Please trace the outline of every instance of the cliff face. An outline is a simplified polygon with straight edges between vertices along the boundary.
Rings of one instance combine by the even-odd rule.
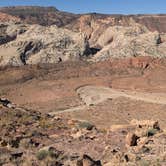
[[[160,32],[166,32],[166,14],[160,15],[111,15],[99,14],[95,13],[89,14],[85,14],[79,15],[60,11],[57,9],[53,7],[40,7],[25,6],[21,7],[6,7],[0,8],[0,12],[6,13],[19,18],[26,23],[34,24],[47,25],[51,25],[55,24],[60,27],[62,26],[66,26],[76,28],[76,24],[78,29],[78,23],[85,24],[89,23],[89,25],[95,22],[100,22],[103,24],[114,25],[118,25],[127,26],[133,22],[139,23],[146,26],[149,30],[154,31],[156,30]],[[85,17],[84,19],[81,17]]]
[[[72,21],[75,17],[78,17],[75,15],[70,13],[62,12],[53,7],[35,7],[27,6],[24,6],[20,7],[6,7],[0,8],[0,11],[4,13],[11,14],[9,15],[15,16],[21,19],[24,23],[33,24],[38,24],[46,26],[47,25],[52,25],[54,24],[58,26],[63,26],[67,24]]]
[[[142,15],[138,16],[133,16],[133,18],[136,22],[141,24],[145,26],[150,30],[152,31],[156,31],[156,30],[160,32],[160,33],[164,32],[165,34],[166,30],[166,15]]]
[[[116,48],[120,47],[119,48],[125,43],[127,44],[127,39],[131,38],[130,39],[133,44],[134,41],[133,36],[137,36],[138,39],[142,36],[139,34],[150,33],[146,35],[152,42],[152,36],[155,36],[154,33],[158,33],[158,37],[153,38],[156,44],[157,40],[161,40],[160,43],[162,42],[164,43],[166,38],[165,35],[166,27],[166,23],[163,22],[166,20],[166,16],[164,15],[159,16],[155,15],[151,16],[145,15],[131,16],[115,15],[111,15],[89,14],[86,15],[83,15],[81,16],[76,20],[69,24],[65,26],[67,28],[84,33],[88,40],[91,48],[99,49],[103,49],[107,44],[111,44],[114,43],[116,37],[114,36],[119,36],[123,33],[123,29],[127,30],[126,34],[121,35],[126,38],[124,40],[122,37],[121,44]],[[146,40],[142,38],[140,40],[142,44],[146,42]],[[113,34],[112,30],[113,31],[118,33]],[[107,29],[112,29],[111,32]],[[101,44],[102,43],[98,41],[106,42]],[[146,43],[149,45],[151,42]],[[122,45],[122,41],[124,41],[123,44]],[[141,31],[138,33],[136,32]],[[114,52],[111,53],[114,54]]]
[[[160,32],[166,32],[166,15],[126,15],[109,15],[93,13],[91,14],[85,14],[79,15],[60,11],[53,7],[30,7],[24,6],[22,7],[6,7],[0,8],[0,12],[9,14],[22,20],[23,22],[31,24],[50,25],[56,24],[56,25],[60,27],[65,26],[72,28],[75,30],[77,30],[79,25],[80,27],[83,24],[88,24],[88,25],[98,22],[96,23],[101,22],[102,24],[111,25],[118,25],[127,26],[132,23],[130,22],[135,22],[146,26],[149,30],[154,31],[156,30]]]

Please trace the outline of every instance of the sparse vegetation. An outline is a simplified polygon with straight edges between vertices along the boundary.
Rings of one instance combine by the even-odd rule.
[[[78,127],[80,128],[84,128],[88,130],[90,130],[95,126],[89,122],[85,121],[84,122],[80,122]]]
[[[147,135],[149,137],[155,135],[157,133],[157,129],[151,128],[149,130],[148,128]]]
[[[150,162],[146,160],[142,159],[139,161],[139,165],[142,166],[150,166]]]
[[[48,128],[52,126],[51,125],[50,120],[46,118],[43,118],[39,120],[39,123],[40,127],[44,128]]]
[[[45,150],[41,150],[37,152],[39,153],[36,154],[37,159],[40,160],[44,160],[49,154],[49,152]]]

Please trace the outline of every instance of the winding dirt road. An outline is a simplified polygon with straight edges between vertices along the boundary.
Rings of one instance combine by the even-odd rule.
[[[120,97],[124,97],[128,98],[132,100],[142,101],[150,103],[161,104],[166,104],[166,94],[164,93],[154,93],[140,92],[125,90],[114,89],[106,87],[98,86],[85,86],[78,88],[76,91],[81,100],[86,104],[84,105],[67,109],[63,110],[59,110],[49,113],[51,115],[55,115],[61,113],[73,112],[77,111],[81,111],[87,109],[88,109],[89,106],[98,104],[108,99],[115,99]]]

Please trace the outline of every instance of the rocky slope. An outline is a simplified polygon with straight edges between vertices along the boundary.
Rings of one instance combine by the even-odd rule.
[[[12,105],[12,108],[9,100],[5,99],[0,99],[0,110],[1,120],[0,127],[1,131],[0,142],[0,165],[21,165],[25,166],[36,165],[54,165],[59,166],[63,165],[76,166],[110,166],[135,164],[140,165],[146,164],[151,165],[162,164],[164,165],[166,157],[165,151],[166,141],[166,135],[164,131],[160,129],[159,123],[156,121],[151,121],[147,120],[141,121],[133,120],[127,125],[113,125],[106,131],[98,129],[92,124],[88,122],[63,118],[64,117],[50,116],[47,114],[42,114],[36,111],[29,110]]]
[[[14,67],[0,70],[0,155],[0,165],[21,165],[26,166],[37,165],[42,166],[49,165],[90,166],[145,165],[165,165],[166,161],[165,151],[166,141],[166,134],[164,130],[166,126],[165,120],[166,116],[166,112],[165,97],[163,102],[158,103],[156,98],[162,98],[162,94],[166,91],[165,79],[166,63],[163,59],[160,61],[147,57],[140,58],[134,57],[134,58],[114,60],[90,64],[86,62],[64,62],[56,64],[52,66],[46,65],[28,65],[20,67]],[[144,95],[143,99],[139,100],[123,94],[130,92],[135,96]],[[116,89],[115,94],[112,93],[108,94],[109,87]],[[147,99],[153,97],[155,102],[149,103]],[[87,100],[91,102],[87,106],[86,103]],[[123,92],[119,96],[119,89]],[[86,85],[91,85],[89,90]],[[102,99],[107,94],[106,99]],[[129,91],[124,90],[129,88]]]

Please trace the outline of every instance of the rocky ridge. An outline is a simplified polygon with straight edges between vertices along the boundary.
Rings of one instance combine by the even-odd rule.
[[[78,16],[74,14],[60,11],[54,7],[48,7],[22,6],[17,7],[13,6],[14,7],[2,7],[0,8],[0,12],[10,14],[8,15],[14,16],[18,18],[23,22],[27,24],[39,24],[45,26],[52,25],[56,25],[59,27],[61,27],[69,23]]]
[[[161,58],[165,57],[166,46],[165,37],[163,34],[162,37],[158,31],[150,32],[147,28],[142,26],[138,24],[134,24],[130,26],[126,27],[118,26],[111,26],[104,30],[104,29],[98,34],[99,30],[96,25],[96,31],[91,33],[91,38],[88,39],[84,31],[82,32],[74,32],[65,28],[59,28],[54,25],[46,27],[38,25],[18,24],[10,23],[12,24],[1,24],[0,30],[1,28],[0,49],[0,66],[19,66],[27,64],[52,63],[56,63],[69,60],[76,60],[83,59],[93,61],[101,61],[112,58],[119,58],[132,57],[147,56],[155,58]]]
[[[0,8],[0,12],[4,12],[2,16],[3,19],[5,15],[6,20],[3,20],[0,26],[0,66],[18,66],[28,64],[51,63],[57,63],[62,61],[71,60],[85,59],[86,56],[91,62],[101,61],[112,58],[138,57],[139,56],[150,56],[154,58],[161,58],[165,57],[166,46],[164,28],[163,24],[165,15],[140,15],[134,16],[112,15],[96,14],[98,13],[79,15],[75,15],[70,13],[62,12],[52,7],[48,8],[40,7],[23,7],[14,7]],[[154,22],[151,27],[147,20],[159,19],[160,24],[160,17],[162,30],[157,28],[158,27]],[[10,15],[7,18],[6,15]]]
[[[111,26],[119,25],[123,26],[127,26],[133,22],[138,23],[145,26],[151,31],[159,31],[160,33],[165,32],[166,32],[165,21],[166,23],[166,16],[165,14],[161,14],[155,15],[154,14],[148,15],[131,15],[111,14],[101,14],[97,13],[81,14],[74,14],[66,12],[60,11],[54,7],[48,7],[28,6],[17,6],[15,7],[1,7],[0,10],[1,12],[9,14],[17,17],[24,21],[24,23],[36,24],[45,25],[51,25],[55,24],[60,27],[65,26],[69,26],[73,28],[74,29],[78,29],[78,27],[82,21],[88,26],[91,24],[99,22],[106,25]]]
[[[159,57],[160,58],[165,57],[166,45],[166,43],[162,41],[161,37],[159,32],[155,31],[156,32],[151,32],[144,27],[138,24],[136,24],[129,27],[116,26],[107,28],[98,38],[93,47],[98,48],[100,48],[100,52],[99,50],[94,56],[93,59],[99,61],[114,57],[114,58],[123,57],[123,58],[128,57],[149,56],[151,56],[155,58]]]

